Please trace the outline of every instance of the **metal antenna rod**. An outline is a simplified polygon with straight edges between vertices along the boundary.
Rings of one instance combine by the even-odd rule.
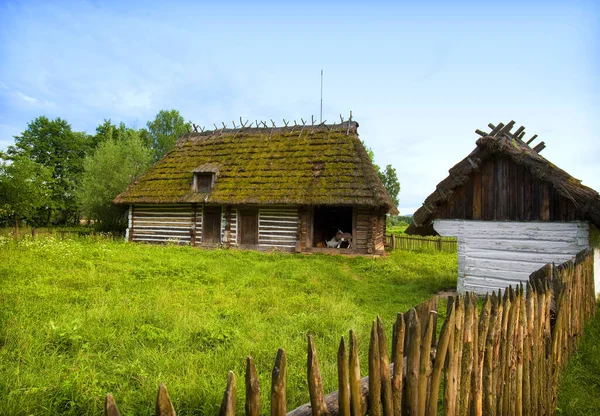
[[[321,68],[321,92],[320,109],[320,122],[322,122],[323,101],[323,71]]]

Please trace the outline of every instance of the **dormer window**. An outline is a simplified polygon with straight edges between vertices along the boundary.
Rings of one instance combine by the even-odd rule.
[[[210,173],[198,172],[194,174],[193,185],[192,187],[194,192],[206,193],[211,191],[214,185],[214,179],[215,173]]]

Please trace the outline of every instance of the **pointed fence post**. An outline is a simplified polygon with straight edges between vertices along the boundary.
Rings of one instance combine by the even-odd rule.
[[[339,416],[350,416],[350,399],[349,376],[349,362],[348,355],[344,341],[344,338],[342,337],[339,345],[337,358],[338,370],[338,408]]]
[[[392,382],[392,390],[393,412],[394,416],[402,416],[402,410],[403,378],[404,354],[405,322],[403,313],[398,313],[394,329],[394,335],[393,358],[394,366]]]
[[[372,326],[368,357],[369,379],[369,383],[368,401],[369,405],[368,414],[371,416],[381,416],[382,412],[381,405],[381,381],[380,376],[381,372],[380,368],[379,345],[377,326],[376,321],[372,321]]]
[[[418,316],[416,311],[413,307],[408,313],[407,331],[408,343],[406,348],[407,356],[406,392],[405,409],[407,415],[413,416],[418,415],[419,397],[419,375],[421,344],[421,328]]]
[[[437,416],[437,408],[441,378],[441,374],[444,367],[454,325],[454,310],[452,302],[448,309],[447,315],[441,330],[431,379],[431,391],[426,414],[430,416]]]
[[[156,416],[176,416],[176,413],[174,409],[168,393],[166,385],[162,382],[159,386],[156,403]]]
[[[236,382],[234,373],[231,371],[229,371],[228,376],[226,389],[224,393],[223,398],[220,409],[219,416],[235,416],[236,398]]]
[[[245,375],[246,391],[245,410],[246,416],[260,416],[260,388],[258,376],[253,358],[251,357],[247,357],[246,364],[246,373]]]
[[[384,416],[392,416],[393,409],[391,380],[390,369],[390,364],[388,354],[387,340],[383,323],[380,317],[377,315],[377,328],[379,348],[380,366],[380,376],[381,390],[382,410]]]
[[[271,396],[271,416],[286,416],[286,355],[284,349],[279,349],[276,358],[274,367],[272,373]]]
[[[352,416],[364,416],[363,407],[362,388],[361,383],[360,368],[358,352],[358,346],[356,336],[353,330],[350,330],[349,335],[350,342],[349,353],[349,363],[350,367],[349,371],[350,385],[350,402],[351,406],[350,408]]]
[[[308,386],[309,390],[312,413],[313,416],[318,416],[329,415],[324,398],[324,394],[322,382],[313,337],[308,334],[308,348],[307,371]]]
[[[105,416],[120,416],[120,413],[116,404],[116,403],[112,394],[108,393],[106,396],[104,408],[104,412]]]

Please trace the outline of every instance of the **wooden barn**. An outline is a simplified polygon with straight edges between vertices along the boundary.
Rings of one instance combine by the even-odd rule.
[[[600,291],[600,255],[599,251],[600,195],[550,162],[539,154],[546,145],[542,142],[531,148],[535,135],[525,143],[523,126],[512,132],[513,121],[507,124],[489,125],[491,132],[476,131],[481,137],[477,142],[477,147],[465,158],[449,170],[449,176],[437,185],[436,189],[414,214],[412,223],[407,230],[408,234],[454,236],[458,238],[458,292],[473,291],[480,294],[528,280],[530,273],[550,262],[563,263],[585,248],[595,247],[596,292]]]
[[[327,125],[225,129],[183,135],[177,142],[175,147],[115,199],[113,203],[129,205],[129,227],[127,233],[129,240],[137,242],[160,243],[171,241],[198,246],[232,246],[261,250],[276,250],[303,252],[333,251],[360,254],[382,254],[384,249],[386,213],[398,213],[381,182],[357,133],[358,123],[351,121],[333,125]],[[340,248],[327,248],[325,242],[331,240],[339,230],[352,235],[351,249],[345,241]]]

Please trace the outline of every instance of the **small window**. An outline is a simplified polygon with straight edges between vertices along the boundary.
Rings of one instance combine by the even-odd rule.
[[[214,173],[194,173],[193,189],[194,191],[203,193],[211,191],[214,184]]]

